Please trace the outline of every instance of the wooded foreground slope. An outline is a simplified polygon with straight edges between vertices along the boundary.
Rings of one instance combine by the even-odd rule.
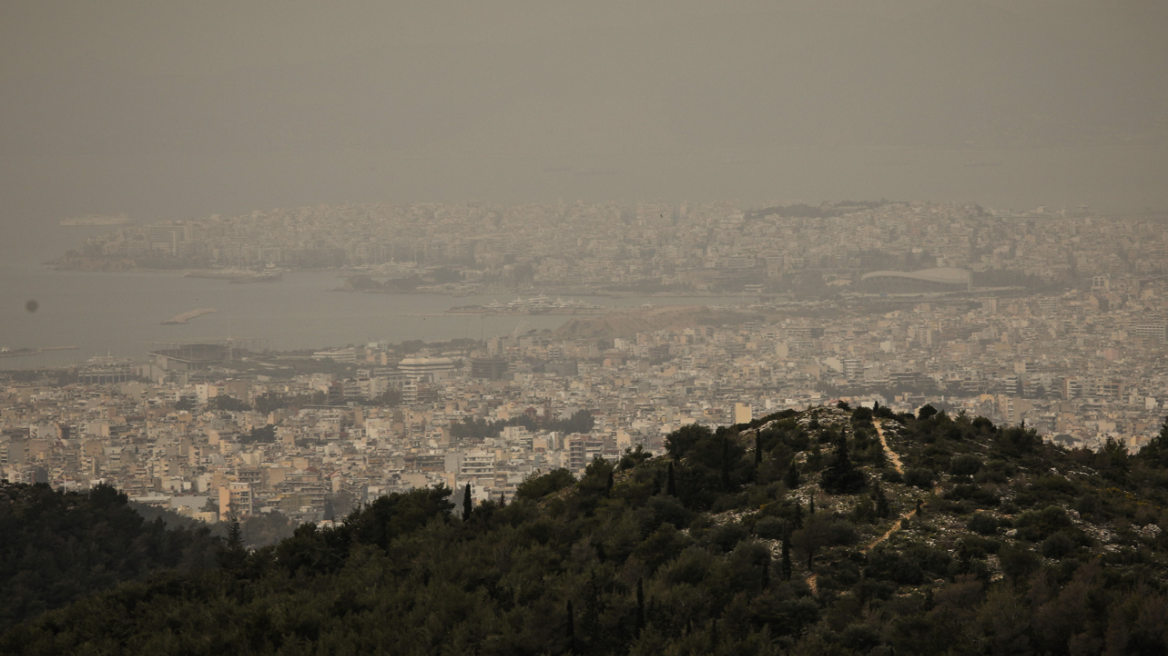
[[[55,492],[46,485],[0,484],[0,632],[17,623],[128,580],[143,578],[162,567],[184,571],[215,566],[215,545],[206,528],[168,530],[161,519],[148,523],[128,505],[126,496],[109,486],[99,486],[87,494]]]
[[[219,548],[217,571],[163,571],[17,625],[0,638],[0,652],[20,654],[82,653],[693,654],[1085,654],[1160,654],[1168,652],[1168,539],[1161,530],[1168,518],[1168,428],[1136,457],[1114,443],[1098,452],[1065,450],[1045,443],[1026,427],[997,428],[984,418],[950,417],[926,407],[919,418],[869,409],[823,408],[786,413],[715,431],[692,425],[669,435],[667,456],[628,452],[617,465],[594,461],[579,482],[562,469],[526,481],[515,499],[476,507],[464,517],[452,512],[450,489],[426,489],[380,498],[332,531],[306,525],[278,545],[248,553],[236,539]]]

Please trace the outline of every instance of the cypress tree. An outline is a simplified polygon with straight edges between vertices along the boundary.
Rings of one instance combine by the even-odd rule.
[[[730,474],[729,451],[729,438],[724,436],[722,440],[721,474],[723,489],[729,490],[730,486]]]
[[[771,559],[770,552],[768,551],[762,564],[762,589],[767,589],[770,585],[770,575],[769,571],[771,564]]]
[[[803,509],[800,501],[796,501],[794,512],[793,525],[795,529],[801,529],[803,526]]]
[[[787,488],[792,490],[798,488],[800,484],[800,478],[794,458],[792,459],[788,469],[784,478],[784,484]]]
[[[815,512],[814,494],[812,494],[809,500],[808,517],[814,516]]]
[[[471,485],[467,483],[464,490],[463,503],[463,512],[462,519],[465,521],[469,520],[471,514],[472,506]]]
[[[505,492],[501,492],[501,497],[498,506],[500,509],[506,506],[506,497]]]
[[[876,484],[873,494],[875,505],[875,513],[877,517],[882,519],[887,518],[891,515],[891,510],[889,502],[880,484]]]
[[[790,581],[792,574],[792,564],[790,554],[790,533],[788,532],[783,538],[781,554],[781,577],[783,581]]]
[[[672,462],[670,462],[668,467],[667,478],[667,485],[666,494],[670,496],[677,497],[677,491],[674,472],[674,467]]]
[[[644,606],[643,579],[639,577],[637,582],[636,597],[637,606],[636,617],[636,632],[638,637],[645,627]]]
[[[572,601],[569,599],[566,606],[567,624],[566,636],[568,640],[570,650],[575,650],[575,637],[574,614]]]
[[[830,493],[839,494],[843,493],[854,494],[864,487],[865,479],[863,473],[856,469],[849,456],[846,439],[845,437],[841,437],[832,460],[822,477],[822,487]]]
[[[756,431],[755,436],[755,452],[754,465],[751,472],[752,480],[755,484],[760,484],[760,472],[762,461],[761,438],[759,432]]]
[[[612,470],[610,470],[607,477],[605,493],[606,497],[610,495],[614,485],[614,474]]]

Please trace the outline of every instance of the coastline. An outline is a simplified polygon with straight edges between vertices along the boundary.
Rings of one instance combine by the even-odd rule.
[[[345,280],[344,284],[329,291],[377,295],[438,295],[456,297],[501,295],[549,295],[580,298],[628,299],[635,298],[729,298],[742,299],[783,296],[779,293],[734,291],[662,290],[645,291],[618,289],[545,286],[533,287],[451,287],[444,285],[421,285],[413,289],[394,289],[380,286],[366,287],[351,285],[350,278],[368,277],[368,273],[346,268],[282,268],[274,270],[257,271],[242,269],[215,269],[203,267],[188,267],[162,268],[137,265],[131,258],[93,258],[76,255],[73,250],[74,255],[67,254],[55,260],[43,261],[41,265],[56,271],[108,274],[129,273],[164,274],[187,278],[222,280],[235,284],[282,281],[285,275],[326,273]],[[479,311],[455,313],[462,314],[483,314]],[[560,314],[580,314],[577,312],[564,312]],[[502,312],[503,316],[516,313]]]

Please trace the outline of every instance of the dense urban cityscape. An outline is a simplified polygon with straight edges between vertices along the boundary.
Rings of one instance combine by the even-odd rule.
[[[442,483],[456,489],[470,484],[476,500],[507,498],[527,476],[563,467],[578,475],[595,456],[614,460],[631,447],[661,453],[663,436],[685,424],[736,424],[773,411],[845,401],[911,411],[922,405],[1029,427],[1067,446],[1098,447],[1111,437],[1136,452],[1159,429],[1168,395],[1168,233],[1155,216],[1099,217],[1087,210],[1000,213],[973,205],[880,202],[738,208],[735,203],[697,205],[658,203],[504,207],[491,204],[322,207],[128,227],[87,242],[57,265],[97,269],[201,267],[235,276],[307,267],[344,268],[349,291],[396,293],[412,291],[463,293],[658,293],[654,307],[603,311],[584,303],[522,302],[453,310],[462,312],[581,313],[556,331],[523,331],[477,340],[336,347],[309,353],[275,353],[236,343],[173,345],[138,361],[94,361],[65,372],[10,373],[0,403],[3,477],[77,490],[108,482],[140,500],[209,521],[276,510],[298,521],[327,521],[379,495]],[[669,293],[733,295],[729,306],[669,306]]]

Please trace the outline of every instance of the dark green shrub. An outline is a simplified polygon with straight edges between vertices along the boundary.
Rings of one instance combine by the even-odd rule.
[[[996,534],[999,528],[999,522],[995,517],[987,513],[976,513],[967,524],[967,528],[972,531],[981,535],[992,535]]]
[[[1018,530],[1018,538],[1037,542],[1043,540],[1060,529],[1069,528],[1072,524],[1070,519],[1062,508],[1057,506],[1050,506],[1040,511],[1027,511],[1015,519],[1014,525]]]
[[[985,508],[997,506],[1000,502],[1000,498],[990,490],[973,485],[965,484],[958,484],[951,490],[945,494],[945,499],[963,500],[970,501],[978,507]]]
[[[730,522],[713,528],[705,538],[708,543],[718,547],[722,551],[727,553],[733,550],[736,545],[741,541],[749,537],[749,532],[745,526],[738,522]]]
[[[960,558],[967,559],[972,558],[979,559],[983,559],[989,554],[995,554],[999,552],[1001,548],[1001,543],[992,539],[975,536],[969,536],[959,541],[957,551]]]
[[[967,476],[972,476],[978,473],[982,466],[981,458],[971,455],[966,454],[953,457],[950,462],[949,468],[949,472],[954,475]]]
[[[1015,581],[1023,580],[1040,567],[1040,562],[1038,556],[1028,549],[1022,546],[1006,545],[999,551],[999,558],[1004,573]]]
[[[869,624],[854,623],[846,627],[839,637],[840,643],[852,653],[867,653],[880,644],[881,634],[877,628]]]
[[[1103,509],[1103,504],[1098,496],[1089,493],[1082,496],[1077,499],[1074,507],[1076,511],[1084,515],[1098,515]]]
[[[667,522],[680,529],[687,528],[694,514],[689,510],[676,498],[665,495],[658,495],[650,498],[644,507],[638,511],[638,518],[643,533],[647,534],[655,530],[662,524]]]
[[[924,572],[918,563],[908,556],[887,549],[878,549],[868,554],[867,566],[863,569],[865,577],[871,579],[892,581],[902,585],[918,585],[924,582]]]
[[[1077,494],[1078,489],[1074,482],[1062,476],[1052,474],[1041,476],[1031,484],[1033,488],[1040,489],[1056,494],[1070,496]]]
[[[926,490],[932,488],[935,477],[933,470],[924,468],[914,468],[906,471],[904,475],[904,483],[911,486]]]
[[[766,517],[755,523],[755,533],[759,538],[775,540],[779,540],[783,538],[787,529],[787,524],[784,520],[773,517]]]
[[[1060,559],[1068,555],[1078,547],[1077,543],[1075,539],[1062,530],[1054,533],[1041,542],[1038,549],[1043,556],[1054,559]]]
[[[516,496],[519,498],[535,500],[574,484],[577,479],[566,469],[556,469],[544,475],[530,478],[521,483],[516,490]]]

